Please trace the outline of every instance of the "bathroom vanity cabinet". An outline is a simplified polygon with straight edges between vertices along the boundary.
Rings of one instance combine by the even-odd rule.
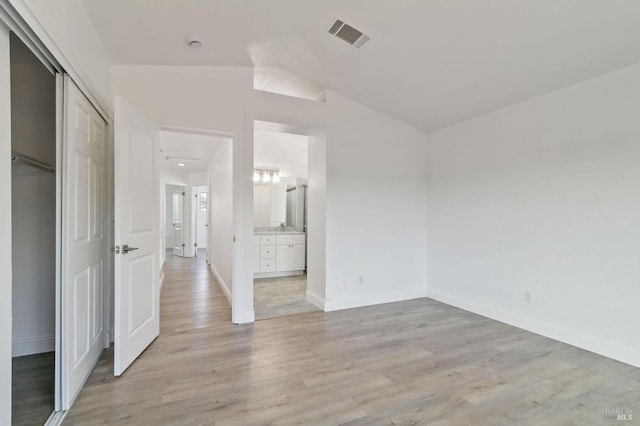
[[[301,232],[281,232],[270,234],[254,234],[253,243],[253,258],[254,278],[260,278],[301,275],[304,273],[305,265],[305,234]]]

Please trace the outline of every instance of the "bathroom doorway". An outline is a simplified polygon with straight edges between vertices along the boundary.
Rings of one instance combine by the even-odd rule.
[[[307,300],[307,259],[308,247],[307,228],[308,214],[309,136],[281,130],[262,122],[254,122],[254,156],[253,179],[254,222],[252,251],[254,310],[256,320],[259,320],[320,310],[317,306]]]

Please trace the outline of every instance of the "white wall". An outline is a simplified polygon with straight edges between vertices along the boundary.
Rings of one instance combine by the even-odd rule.
[[[329,310],[402,300],[425,296],[426,287],[427,187],[426,183],[427,137],[425,133],[328,90],[327,94],[328,116],[326,190],[326,309]]]
[[[12,240],[11,204],[3,201],[0,205],[0,234],[4,243],[0,245],[0,366],[4,366],[0,370],[0,424],[11,424],[11,384],[12,372],[10,367],[11,363],[12,339],[12,323],[11,319],[12,289],[11,281],[12,269],[12,260],[11,245],[5,242]],[[0,21],[0,200],[11,200],[11,137],[10,114],[10,85],[9,36],[7,28]]]
[[[326,222],[318,222],[312,241],[326,238],[326,265],[327,309],[345,308],[424,296],[426,280],[426,134],[329,91],[326,104],[252,90],[252,70],[248,68],[220,67],[123,66],[113,66],[112,71],[114,92],[126,98],[160,124],[229,132],[233,135],[234,207],[245,212],[245,217],[234,217],[235,250],[249,260],[253,222],[252,172],[253,168],[253,120],[281,123],[308,129],[327,129],[327,152]],[[234,288],[234,322],[252,321],[253,316],[252,282],[253,272],[249,261],[236,267],[244,272],[237,277],[245,285]],[[364,279],[363,285],[357,284],[360,274]],[[315,262],[321,261],[322,256],[314,256]],[[241,262],[240,255],[233,262]],[[327,229],[318,229],[324,223]],[[313,192],[310,188],[310,205]]]
[[[315,160],[309,161],[307,197],[307,217],[308,221],[307,228],[307,284],[306,299],[323,309],[325,301],[326,265],[326,213],[327,209],[326,198],[327,189],[326,184],[327,179],[326,175],[327,147],[326,132],[317,132],[309,138],[309,157]]]
[[[283,134],[275,132],[260,130],[254,130],[254,163],[257,168],[263,167],[279,169],[281,176],[304,178],[308,178],[308,136]],[[289,138],[294,139],[293,143],[287,142]]]
[[[207,182],[207,173],[205,172],[191,172],[189,175],[189,182],[190,186],[205,186]]]
[[[233,205],[235,210],[233,228],[236,239],[235,251],[245,255],[234,257],[234,279],[246,285],[234,287],[233,321],[237,323],[253,321],[253,272],[250,262],[244,262],[250,255],[251,240],[253,233],[253,201],[252,192],[253,156],[253,136],[254,120],[268,121],[306,128],[325,128],[326,104],[252,90],[253,72],[251,68],[234,67],[148,66],[113,66],[112,71],[114,93],[121,95],[159,124],[224,132],[233,137],[233,174],[234,194]]]
[[[640,366],[640,308],[640,195],[640,66],[634,66],[587,82],[512,106],[431,134],[429,145],[429,204],[428,293],[431,297]],[[532,292],[533,304],[524,304],[523,291]]]
[[[108,55],[86,10],[82,0],[58,0],[54,2],[46,0],[8,0],[23,17],[50,50],[59,55],[57,59],[61,61],[65,67],[72,66],[72,77],[76,78],[75,73],[81,79],[80,86],[86,86],[104,107],[108,109],[107,114],[111,112],[113,105],[113,101],[111,93],[110,62]]]
[[[208,260],[214,274],[230,303],[233,295],[234,232],[233,191],[233,143],[231,139],[221,144],[213,156],[207,173],[209,184],[209,222]]]
[[[12,239],[13,287],[13,331],[12,335],[13,349],[13,356],[19,356],[52,351],[55,349],[55,308],[56,286],[55,274],[56,188],[55,174],[37,171],[29,166],[13,166],[11,206],[13,213],[13,231],[16,238]]]
[[[50,137],[56,133],[56,83],[55,76],[48,71],[35,56],[29,57],[33,62],[26,64],[13,63],[11,67],[12,77],[12,132],[13,137],[12,148],[17,152],[50,165],[56,165],[56,156],[55,143]],[[39,125],[34,125],[35,121]],[[15,46],[20,44],[16,42]]]

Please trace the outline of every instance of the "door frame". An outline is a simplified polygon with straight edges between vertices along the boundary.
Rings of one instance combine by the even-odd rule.
[[[254,322],[253,306],[249,312],[245,309],[243,294],[246,280],[245,267],[248,263],[246,260],[249,255],[246,251],[247,247],[245,235],[248,213],[253,222],[253,209],[246,206],[245,201],[247,185],[252,184],[252,170],[247,172],[246,165],[245,148],[236,134],[231,132],[181,126],[158,124],[159,131],[229,138],[232,144],[233,202],[233,220],[234,240],[232,254],[233,271],[232,276],[232,316],[231,321],[235,324]],[[211,189],[209,180],[207,177],[208,209],[211,205]],[[211,246],[211,227],[208,227],[207,235],[208,251]],[[251,151],[251,163],[253,156]]]
[[[317,149],[322,149],[326,157],[327,126],[320,123],[295,122],[291,117],[264,113],[252,113],[245,116],[245,147],[246,151],[244,155],[245,165],[245,201],[246,205],[244,226],[245,232],[244,241],[247,252],[245,256],[244,267],[245,280],[240,291],[243,300],[238,302],[242,304],[245,310],[251,310],[251,315],[254,316],[253,267],[252,256],[248,251],[252,246],[254,223],[253,194],[254,186],[253,182],[255,127],[258,122],[271,124],[284,129],[293,134],[309,136],[308,166],[311,170],[311,144],[319,143],[315,139],[323,139],[322,145],[317,145]],[[314,256],[310,270],[309,259],[305,259],[307,271],[307,280],[321,283],[323,295],[309,294],[308,287],[306,299],[324,311],[324,301],[327,297],[325,273],[326,269],[326,256]],[[323,217],[311,228],[313,236],[312,240],[316,242],[317,246],[314,251],[320,253],[325,252],[326,234],[326,197],[323,209],[319,216]],[[325,187],[326,187],[326,159],[317,163],[321,166]],[[309,224],[307,223],[305,240],[307,255],[309,252]],[[256,318],[252,318],[249,322],[254,322]],[[236,286],[234,286],[234,296],[236,291]]]
[[[187,189],[189,185],[175,181],[166,181],[161,183],[162,189],[161,194],[160,194],[164,199],[163,207],[166,215],[166,208],[168,201],[166,194],[167,186],[171,185],[172,186],[182,187],[185,193],[185,199],[186,195]],[[183,231],[183,241],[185,241],[184,228],[185,216],[185,212],[184,199],[181,207],[182,209],[181,215],[182,213]],[[168,248],[166,245],[166,235],[162,237],[165,239],[165,253],[160,255],[164,256],[163,257],[163,265],[166,260],[166,252]],[[172,249],[172,255],[175,255],[175,243]],[[172,201],[172,211],[174,207],[175,208]],[[164,225],[166,228],[166,217]],[[183,258],[184,256],[184,249],[186,246],[183,249]],[[165,233],[169,230],[165,229]],[[163,190],[165,194],[162,194]]]
[[[46,424],[54,424],[62,419],[67,401],[65,397],[67,384],[63,374],[64,357],[69,353],[64,346],[64,336],[62,332],[63,284],[62,276],[63,246],[62,224],[63,158],[64,102],[64,75],[59,65],[51,62],[49,54],[43,53],[38,43],[14,22],[7,22],[8,18],[4,10],[0,8],[0,32],[7,35],[11,32],[20,38],[49,71],[53,73],[55,80],[55,120],[56,126],[54,142],[55,146],[55,186],[56,190],[55,203],[55,250],[54,257],[55,271],[54,275],[55,287],[55,296],[53,302],[55,306],[54,333],[55,337],[54,348],[54,407]],[[4,103],[0,104],[0,122],[7,122],[0,134],[0,152],[4,152],[2,161],[5,165],[0,185],[2,192],[8,195],[9,203],[4,204],[5,210],[0,213],[2,218],[3,234],[12,235],[11,208],[11,187],[12,183],[10,155],[12,145],[10,119],[11,109],[10,102]],[[12,335],[11,330],[12,302],[11,291],[12,275],[11,271],[12,255],[11,244],[5,245],[0,250],[1,259],[8,267],[0,267],[1,282],[9,283],[8,306],[1,310],[9,317],[8,333],[2,333],[3,339],[7,338],[8,361],[1,364],[10,366],[12,355]],[[10,67],[2,65],[3,70],[0,74],[0,84],[10,91]],[[0,49],[8,48],[2,54],[1,62],[10,61],[8,38]],[[11,398],[12,372],[8,367],[8,394]],[[6,412],[10,419],[11,407],[6,410],[0,408],[0,412]],[[4,423],[4,418],[0,418],[0,423]],[[5,401],[0,401],[1,408]],[[6,373],[2,371],[0,378]],[[0,328],[5,328],[3,323]]]
[[[12,251],[11,244],[0,244],[0,337],[3,341],[0,345],[0,365],[4,366],[0,371],[0,394],[5,394],[9,397],[0,400],[0,424],[11,424],[11,397],[12,371],[11,367],[12,329]],[[11,131],[10,122],[11,106],[9,97],[1,95],[10,91],[10,66],[9,29],[0,18],[0,192],[0,196],[11,199]],[[1,203],[0,208],[0,235],[12,235],[12,214],[11,203]]]
[[[208,195],[209,193],[208,180],[206,185],[191,185],[191,200],[192,204],[191,213],[191,227],[192,241],[195,245],[195,257],[197,257],[197,248],[208,248],[208,229],[205,225],[206,241],[205,246],[201,246],[201,242],[198,238],[198,228],[200,224],[198,220],[200,204],[199,195],[203,192],[207,194],[207,216],[209,212],[209,204]],[[204,258],[208,258],[206,254]]]

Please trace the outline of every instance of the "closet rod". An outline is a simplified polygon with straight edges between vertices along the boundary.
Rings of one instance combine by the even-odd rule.
[[[45,171],[55,173],[55,167],[49,165],[45,163],[20,153],[12,151],[11,158],[12,163],[18,160],[22,161],[32,166]]]

